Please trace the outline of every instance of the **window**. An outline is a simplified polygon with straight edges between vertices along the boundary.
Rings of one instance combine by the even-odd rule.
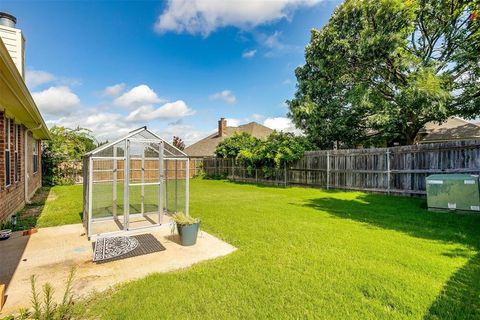
[[[15,142],[14,147],[15,145],[14,154],[14,176],[15,182],[18,182],[20,180],[19,177],[20,166],[19,165],[19,151],[20,127],[19,125],[15,125]]]
[[[5,141],[4,139],[5,147],[5,186],[9,186],[11,183],[11,178],[10,173],[11,175],[11,170],[10,165],[11,167],[10,160],[10,137],[11,139],[10,133],[10,129],[11,121],[9,118],[5,118],[5,136],[4,134]]]
[[[36,173],[38,172],[38,141],[34,139],[33,142],[33,153],[32,151],[33,157],[33,172]]]

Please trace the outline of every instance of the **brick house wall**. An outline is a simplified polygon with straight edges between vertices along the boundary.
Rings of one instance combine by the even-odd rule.
[[[0,221],[2,221],[12,214],[21,209],[25,204],[25,190],[24,186],[25,181],[24,166],[25,162],[24,155],[24,148],[25,146],[24,135],[26,128],[21,124],[15,123],[14,119],[10,119],[10,172],[6,173],[5,163],[6,138],[5,129],[7,122],[4,113],[0,111]],[[29,133],[27,144],[27,152],[28,156],[27,160],[28,166],[28,184],[29,196],[33,195],[37,189],[41,186],[41,166],[40,159],[41,151],[39,146],[38,150],[38,172],[33,174],[33,166],[32,161],[33,157],[32,148],[33,143],[40,145],[39,141],[34,140],[32,134]],[[17,158],[18,156],[17,176],[15,176],[15,130],[18,130],[18,145]],[[10,176],[10,185],[6,186],[6,174],[9,174]]]

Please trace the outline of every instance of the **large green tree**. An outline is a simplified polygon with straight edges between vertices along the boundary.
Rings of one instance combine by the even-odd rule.
[[[215,153],[217,157],[226,158],[236,158],[241,150],[252,150],[256,148],[260,143],[260,139],[254,137],[248,133],[244,132],[236,132],[231,136],[222,141],[217,145]]]
[[[51,139],[44,142],[42,148],[42,165],[44,185],[69,184],[74,182],[75,175],[68,174],[71,171],[79,171],[78,168],[81,168],[81,160],[86,153],[94,149],[98,144],[96,140],[92,135],[90,130],[82,128],[71,129],[60,126],[55,126],[50,129]]]
[[[235,159],[237,162],[246,166],[250,174],[256,169],[262,169],[266,177],[270,175],[276,170],[303,157],[304,152],[310,149],[311,145],[305,137],[301,136],[296,136],[292,133],[274,131],[264,139],[258,139],[245,132],[239,133],[235,133],[232,137],[228,137],[219,144],[216,149],[216,155],[223,158],[228,158]]]
[[[322,29],[311,31],[311,40],[305,50],[306,64],[296,69],[298,84],[294,99],[287,101],[290,110],[289,114],[298,128],[302,129],[310,140],[319,147],[331,148],[336,140],[346,147],[368,143],[378,144],[383,143],[390,145],[395,142],[411,144],[424,124],[431,121],[441,122],[453,115],[471,118],[480,115],[480,36],[479,1],[439,0],[346,0],[334,13],[327,24]]]

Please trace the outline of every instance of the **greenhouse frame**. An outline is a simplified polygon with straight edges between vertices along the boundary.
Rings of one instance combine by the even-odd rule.
[[[85,155],[83,161],[83,220],[88,238],[132,232],[142,229],[159,227],[171,221],[170,217],[172,213],[183,212],[189,215],[189,159],[186,154],[152,132],[146,127],[142,127],[113,142],[102,145]]]

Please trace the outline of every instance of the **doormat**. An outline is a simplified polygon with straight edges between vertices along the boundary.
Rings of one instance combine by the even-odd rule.
[[[97,239],[94,245],[94,256],[93,261],[97,263],[103,263],[143,255],[166,250],[166,248],[151,234],[143,234],[141,235],[108,237]]]

